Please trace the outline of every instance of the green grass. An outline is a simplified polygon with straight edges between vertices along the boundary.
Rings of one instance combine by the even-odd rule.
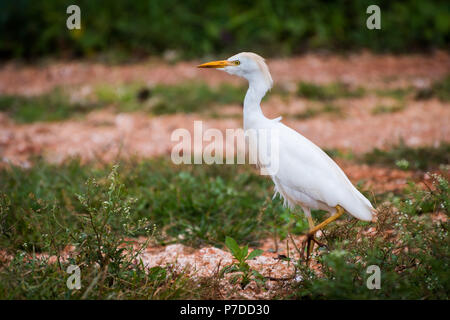
[[[115,87],[105,85],[97,87],[95,91],[95,100],[102,104],[111,104],[121,111],[134,111],[141,110],[150,112],[156,115],[180,113],[192,113],[197,112],[213,117],[220,116],[220,105],[237,104],[242,105],[246,92],[248,86],[237,86],[226,83],[224,83],[216,87],[212,87],[202,82],[197,82],[193,81],[171,85],[157,85],[153,87],[149,87],[139,84],[134,84]],[[276,86],[265,96],[275,95],[286,97],[287,93],[283,88]]]
[[[151,240],[153,229],[146,218],[136,220],[131,214],[136,200],[128,195],[118,176],[117,167],[113,168],[104,185],[93,179],[88,180],[84,193],[76,195],[83,209],[71,215],[73,222],[69,224],[59,215],[60,211],[54,202],[52,207],[39,209],[33,212],[41,222],[28,225],[29,232],[39,231],[42,249],[58,258],[56,262],[50,262],[48,257],[38,258],[35,253],[37,248],[33,242],[23,242],[24,251],[7,250],[14,255],[11,262],[0,265],[0,297],[19,299],[102,299],[174,299],[193,298],[198,295],[198,286],[193,286],[185,275],[160,267],[146,268],[138,256]],[[84,285],[75,290],[68,289],[64,280],[69,277],[66,271],[69,265],[79,266]],[[135,236],[141,231],[148,237],[146,241],[133,250],[133,243],[127,240],[126,236]],[[69,244],[74,246],[74,250],[67,259],[60,257],[61,250]],[[0,213],[5,214],[5,208],[11,208],[11,201],[3,193]],[[8,233],[17,226],[5,227]]]
[[[450,101],[450,75],[447,75],[447,76],[440,80],[434,82],[430,88],[426,88],[424,89],[418,90],[415,97],[417,100],[430,99],[430,98],[435,97],[444,102],[446,102]]]
[[[216,105],[237,104],[242,104],[245,95],[246,89],[245,87],[238,87],[228,84],[223,84],[216,88],[212,88],[205,84],[201,83],[195,83],[182,86],[155,86],[154,93],[159,100],[152,109],[153,114],[168,114],[180,112],[186,113],[199,112],[205,112],[210,110],[210,108]]]
[[[0,261],[0,298],[32,299],[128,299],[180,299],[217,297],[218,276],[199,281],[195,281],[169,267],[158,267],[147,270],[140,261],[122,253],[132,245],[125,239],[145,235],[149,241],[165,244],[179,242],[196,247],[211,245],[223,247],[228,236],[237,240],[226,242],[242,260],[241,269],[247,273],[237,280],[245,283],[255,280],[263,288],[265,279],[245,266],[248,247],[258,244],[259,240],[275,236],[285,239],[288,231],[298,234],[307,230],[307,223],[303,217],[282,207],[280,200],[272,200],[272,182],[266,177],[261,177],[247,166],[223,165],[173,165],[166,159],[123,162],[117,167],[90,164],[82,165],[76,160],[53,166],[38,159],[30,169],[11,167],[0,169],[0,247],[13,256],[13,260],[7,263]],[[321,249],[322,254],[317,258],[324,265],[322,277],[314,274],[300,261],[294,261],[304,280],[292,285],[290,298],[429,298],[448,299],[449,282],[448,275],[449,260],[448,223],[432,223],[429,213],[440,211],[448,215],[450,206],[448,181],[435,175],[433,191],[422,190],[413,184],[401,194],[377,196],[378,201],[387,201],[376,225],[379,231],[375,236],[360,236],[372,223],[350,220],[345,224],[333,225],[323,233],[329,249]],[[382,290],[369,291],[364,285],[366,265],[378,264],[382,271]],[[66,269],[69,264],[78,264],[82,270],[82,290],[68,290],[65,282],[68,276]],[[68,262],[60,258],[59,263],[48,263],[47,259],[35,256],[41,251],[56,255],[69,244],[74,246],[74,251]],[[417,250],[406,252],[398,251],[404,244]],[[315,212],[315,217],[320,220],[324,215]]]
[[[395,167],[403,169],[418,170],[427,170],[436,169],[442,166],[448,166],[450,163],[450,144],[442,141],[437,147],[430,146],[414,148],[406,146],[402,141],[400,144],[392,147],[388,150],[384,150],[376,149],[363,155],[360,160],[371,165],[378,165],[391,167]]]
[[[328,103],[313,107],[311,106],[309,107],[302,112],[300,113],[296,113],[292,115],[288,115],[288,117],[290,116],[297,119],[307,119],[312,118],[325,114],[336,116],[342,116],[342,109],[337,106],[333,104]]]
[[[59,121],[74,117],[80,117],[92,110],[107,107],[113,107],[116,111],[125,112],[143,111],[158,115],[178,113],[189,113],[198,112],[207,114],[214,110],[214,106],[236,103],[241,104],[245,95],[246,88],[225,84],[215,88],[211,88],[206,83],[194,82],[174,85],[158,85],[152,88],[137,83],[118,86],[102,85],[95,88],[93,95],[76,102],[71,101],[69,95],[62,88],[57,88],[45,94],[27,97],[18,95],[10,95],[0,96],[0,112],[5,112],[18,123],[30,123],[38,121]]]
[[[395,104],[393,105],[378,105],[374,107],[371,111],[371,113],[375,115],[382,114],[387,114],[399,112],[404,110],[405,109],[405,105],[403,104]]]
[[[240,242],[245,242],[254,245],[265,234],[270,232],[269,224],[285,225],[285,220],[291,218],[278,202],[269,201],[273,191],[271,181],[255,174],[250,170],[235,165],[196,165],[176,166],[165,160],[150,160],[136,163],[125,163],[120,166],[119,175],[127,194],[131,194],[137,201],[133,216],[135,220],[147,218],[156,225],[159,231],[158,239],[161,243],[180,242],[196,246],[209,244],[222,246],[226,236],[230,236]],[[3,210],[10,210],[2,222],[2,234],[0,245],[23,249],[23,244],[27,243],[39,251],[43,248],[42,238],[44,218],[49,215],[56,217],[61,224],[71,229],[78,229],[78,223],[75,218],[78,213],[85,211],[77,196],[86,192],[86,181],[90,178],[95,178],[99,184],[105,183],[110,167],[100,168],[85,166],[74,160],[61,166],[56,166],[41,162],[27,170],[16,167],[0,171],[0,191],[10,205],[5,206]],[[243,215],[249,219],[242,219]]]
[[[221,115],[220,106],[231,104],[242,104],[246,90],[246,86],[237,86],[225,83],[215,87],[210,87],[205,82],[182,82],[174,85],[164,85],[160,84],[152,87],[139,83],[133,83],[114,86],[107,84],[95,86],[92,94],[74,102],[67,89],[57,88],[47,93],[41,95],[28,97],[19,95],[0,95],[0,112],[5,112],[18,123],[30,123],[38,121],[58,121],[81,116],[96,109],[110,107],[119,112],[130,112],[141,111],[156,115],[183,113],[200,113],[206,117],[238,117],[242,115]],[[305,111],[291,116],[298,119],[306,119],[326,114],[338,116],[342,116],[342,110],[332,102],[336,99],[361,97],[368,91],[362,88],[353,89],[342,83],[334,83],[323,85],[301,82],[298,86],[297,95],[314,101],[318,101],[323,104],[308,107]],[[412,89],[376,90],[377,96],[387,96],[399,100],[398,104],[390,105],[378,105],[372,110],[372,114],[392,113],[400,111],[405,108],[404,98]],[[436,96],[445,101],[448,93],[448,80],[444,79],[433,86],[427,97]],[[280,86],[275,86],[268,94],[266,99],[272,95],[287,98],[291,95]],[[417,91],[415,95],[424,98],[422,91]]]
[[[0,298],[45,299],[109,298],[164,299],[209,298],[214,296],[213,288],[217,279],[206,279],[194,284],[182,273],[178,273],[169,268],[161,268],[148,271],[140,262],[121,254],[129,245],[125,237],[147,236],[151,241],[162,244],[179,242],[194,246],[212,245],[223,246],[227,235],[242,243],[256,245],[260,239],[268,236],[276,230],[282,237],[286,235],[288,228],[297,233],[304,231],[307,223],[282,207],[279,200],[272,202],[270,181],[253,173],[248,167],[228,166],[173,166],[168,160],[158,159],[139,162],[124,162],[117,168],[82,165],[76,160],[58,166],[48,164],[40,160],[30,169],[15,167],[0,170],[0,247],[14,257],[11,263],[0,262]],[[66,267],[72,263],[82,267],[84,291],[71,291],[65,287]],[[36,258],[35,253],[46,252],[56,255],[68,245],[75,245],[75,251],[70,260],[49,264],[46,258]]]
[[[393,89],[383,89],[375,90],[375,94],[380,97],[389,97],[398,100],[402,100],[406,98],[411,92],[413,88],[395,88]]]
[[[95,104],[84,102],[70,102],[70,100],[66,93],[61,89],[58,88],[50,92],[42,95],[29,97],[14,95],[0,95],[0,112],[5,112],[17,122],[22,123],[29,123],[39,121],[59,121],[74,116],[78,116],[87,113],[97,107]]]
[[[182,113],[205,112],[210,110],[215,105],[220,105],[236,103],[241,104],[245,93],[245,88],[224,84],[218,87],[213,88],[204,83],[198,82],[192,82],[173,85],[160,85],[150,88],[142,85],[136,84],[115,87],[104,85],[95,89],[96,99],[102,104],[111,104],[121,111],[146,111],[158,115],[167,114]]]
[[[301,97],[313,100],[317,100],[321,101],[332,100],[342,98],[354,98],[361,97],[365,94],[365,90],[362,88],[358,88],[354,89],[343,83],[337,82],[324,85],[319,85],[307,82],[299,82],[297,90],[297,95]]]

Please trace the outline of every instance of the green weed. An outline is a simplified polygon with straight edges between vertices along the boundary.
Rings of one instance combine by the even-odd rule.
[[[257,271],[251,269],[247,262],[247,261],[255,258],[261,255],[263,251],[259,249],[255,249],[250,253],[248,253],[248,245],[244,245],[241,249],[234,239],[230,237],[226,237],[225,243],[227,247],[231,252],[233,257],[238,261],[234,263],[225,267],[221,270],[220,275],[222,278],[225,274],[232,273],[240,273],[232,277],[232,282],[236,282],[239,281],[242,289],[243,289],[253,280],[259,283],[264,283],[265,281],[264,277]]]

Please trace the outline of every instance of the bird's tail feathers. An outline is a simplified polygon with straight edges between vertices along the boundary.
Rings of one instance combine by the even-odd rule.
[[[346,211],[347,211],[353,216],[358,219],[365,221],[371,221],[374,213],[376,212],[369,200],[363,195],[354,187],[354,191],[353,195],[354,195],[356,201],[352,201],[349,205],[345,207]]]

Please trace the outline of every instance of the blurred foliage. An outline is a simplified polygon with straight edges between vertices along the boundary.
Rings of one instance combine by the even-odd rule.
[[[371,113],[375,115],[379,114],[394,113],[402,111],[405,109],[405,105],[404,104],[400,104],[386,105],[382,104],[380,105],[376,105],[371,111]]]
[[[296,118],[297,119],[307,119],[315,117],[321,115],[326,114],[341,117],[339,116],[343,116],[341,108],[335,105],[330,103],[327,103],[322,105],[316,106],[312,106],[308,107],[302,112],[293,114],[292,117]],[[290,115],[286,115],[287,118]]]
[[[408,87],[410,88],[401,88],[383,89],[379,89],[375,90],[375,94],[379,97],[387,97],[392,98],[398,100],[402,100],[407,97],[409,93],[413,92],[413,88]]]
[[[37,121],[58,121],[73,116],[81,115],[93,110],[97,105],[83,101],[71,101],[66,92],[59,88],[57,88],[52,91],[38,96],[0,95],[0,112],[5,112],[14,119],[17,123],[29,123]]]
[[[111,104],[116,106],[122,111],[133,111],[142,110],[150,112],[157,115],[179,113],[188,113],[210,111],[214,105],[237,104],[241,104],[245,93],[245,87],[232,85],[224,83],[217,87],[211,87],[202,82],[188,82],[175,85],[158,85],[151,87],[135,84],[118,87],[114,86],[104,85],[95,89],[96,99],[100,104]]]
[[[307,82],[299,82],[297,90],[297,95],[308,99],[315,100],[323,101],[336,99],[341,98],[353,98],[360,97],[364,95],[364,89],[359,87],[355,89],[350,88],[347,84],[341,83],[340,82],[321,85],[316,84]]]
[[[431,89],[433,93],[436,97],[442,101],[450,101],[450,75],[449,75],[442,80],[434,82]]]
[[[377,148],[365,154],[360,159],[370,165],[377,165],[393,167],[397,167],[401,169],[424,170],[428,170],[447,167],[450,163],[450,143],[442,142],[436,146],[426,146],[414,148],[407,146],[404,142],[400,141],[398,145],[387,150],[381,150]]]
[[[429,1],[413,0],[400,1],[379,0],[345,1],[306,0],[300,1],[238,1],[208,2],[197,0],[175,1],[138,0],[132,1],[120,0],[108,2],[81,0],[77,1],[61,0],[43,1],[17,0],[0,2],[0,55],[4,58],[18,57],[31,58],[49,55],[63,57],[91,56],[99,52],[123,61],[131,56],[141,57],[148,54],[156,55],[174,51],[180,57],[191,57],[209,54],[228,54],[243,51],[255,51],[265,55],[288,55],[311,49],[347,50],[365,48],[380,51],[406,52],[432,48],[448,48],[450,29],[450,13],[448,1],[442,0]],[[66,7],[75,3],[81,7],[81,30],[69,31],[66,27]],[[381,9],[381,30],[366,29],[367,7],[376,3]]]
[[[216,87],[211,87],[201,82],[187,82],[174,85],[158,85],[151,87],[136,83],[118,86],[103,84],[95,87],[92,94],[85,96],[81,96],[62,88],[57,87],[51,91],[35,96],[9,95],[0,96],[0,112],[4,112],[18,123],[30,123],[38,121],[59,121],[74,117],[80,117],[93,110],[112,106],[116,112],[131,112],[140,111],[147,112],[157,115],[165,114],[198,112],[213,117],[215,107],[219,105],[234,104],[241,104],[245,93],[245,87],[231,85],[226,83]]]
[[[450,75],[448,75],[442,79],[436,81],[429,87],[418,90],[415,96],[415,100],[422,100],[429,99],[435,97],[444,102],[450,101]]]

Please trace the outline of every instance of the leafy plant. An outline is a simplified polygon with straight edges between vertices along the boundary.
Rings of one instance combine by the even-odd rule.
[[[108,268],[108,272],[113,274],[122,268],[128,268],[146,246],[150,240],[153,227],[145,217],[136,221],[132,219],[131,210],[137,200],[126,196],[126,192],[123,185],[120,181],[118,175],[118,167],[114,166],[108,178],[109,182],[108,190],[105,190],[93,179],[88,180],[86,194],[80,195],[76,195],[87,213],[78,215],[80,222],[80,228],[71,234],[77,253],[76,258],[89,265],[94,263],[99,265],[101,269]],[[133,242],[126,240],[126,236],[131,237],[136,236],[142,229],[147,237],[147,241],[142,244],[136,249],[133,250]]]
[[[232,279],[233,283],[234,282],[240,281],[241,288],[244,289],[250,282],[250,281],[254,280],[260,283],[264,283],[264,277],[257,271],[251,269],[247,262],[247,261],[255,258],[261,255],[263,251],[259,249],[256,249],[249,253],[248,252],[248,245],[240,247],[234,239],[230,237],[226,237],[225,243],[227,247],[231,252],[233,257],[238,261],[234,263],[225,267],[221,270],[220,275],[223,276],[228,273],[239,273],[239,275],[235,275]]]

